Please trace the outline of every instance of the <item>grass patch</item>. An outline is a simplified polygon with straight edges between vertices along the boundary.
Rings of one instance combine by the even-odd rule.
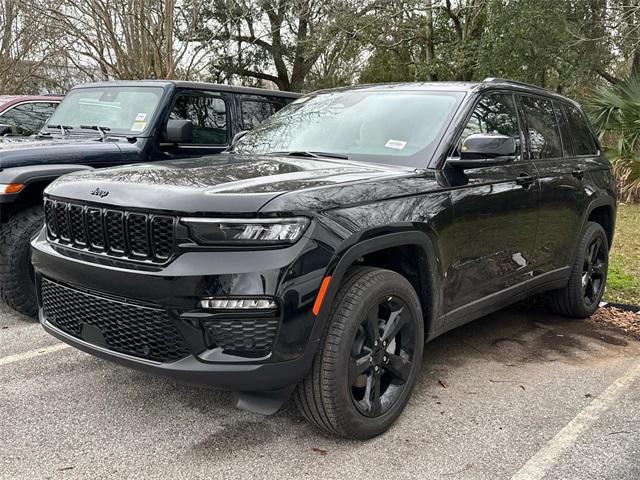
[[[611,302],[640,305],[640,205],[624,205],[620,204],[618,209],[614,242],[610,255],[610,261],[608,274],[607,287],[604,296],[606,300]]]

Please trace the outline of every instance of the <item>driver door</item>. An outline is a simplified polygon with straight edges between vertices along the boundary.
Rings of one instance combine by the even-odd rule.
[[[518,147],[515,160],[503,165],[482,167],[455,171],[451,194],[454,214],[453,223],[447,249],[450,253],[446,274],[444,297],[447,322],[464,323],[464,318],[473,312],[477,313],[497,301],[493,295],[506,290],[531,278],[539,211],[540,191],[537,171],[531,160],[522,155],[522,146],[524,142],[517,105],[513,93],[490,93],[482,97],[476,104],[457,143],[458,147],[468,135],[482,133],[496,133],[513,137]],[[453,157],[459,154],[454,150]]]

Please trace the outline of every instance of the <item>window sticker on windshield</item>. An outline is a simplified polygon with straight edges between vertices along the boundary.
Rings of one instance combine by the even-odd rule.
[[[400,150],[404,149],[407,143],[407,142],[399,140],[389,139],[385,145],[386,148],[400,149]]]
[[[135,118],[135,122],[144,122],[146,119],[147,114],[145,113],[138,113]]]
[[[136,132],[141,132],[145,129],[146,123],[143,121],[135,121],[132,126],[131,129],[131,131]]]

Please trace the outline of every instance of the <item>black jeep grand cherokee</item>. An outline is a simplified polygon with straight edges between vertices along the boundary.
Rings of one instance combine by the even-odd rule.
[[[544,292],[552,309],[570,317],[587,317],[597,309],[605,284],[616,209],[614,187],[607,162],[580,108],[573,101],[537,88],[491,78],[478,84],[439,83],[369,86],[320,92],[299,99],[238,141],[233,151],[221,156],[75,173],[60,178],[45,190],[46,227],[33,243],[41,322],[47,331],[82,350],[123,364],[173,376],[177,379],[234,389],[241,407],[265,413],[275,412],[293,392],[302,414],[317,426],[344,437],[366,438],[385,432],[405,407],[420,368],[424,342],[450,329],[529,296]]]

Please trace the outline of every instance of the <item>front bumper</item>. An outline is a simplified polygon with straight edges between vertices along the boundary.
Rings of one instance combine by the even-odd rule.
[[[324,273],[324,268],[307,271],[304,265],[319,265],[308,260],[310,256],[328,256],[321,246],[306,237],[290,248],[269,251],[221,252],[209,251],[185,252],[165,267],[154,271],[129,269],[95,263],[71,257],[51,245],[42,232],[33,242],[33,263],[36,271],[41,322],[45,330],[70,345],[97,356],[131,367],[169,376],[180,381],[214,386],[240,391],[258,391],[279,389],[296,383],[304,377],[310,368],[318,341],[314,328],[315,320],[311,308]],[[225,321],[229,326],[256,313],[222,314],[199,309],[198,302],[202,297],[253,296],[271,296],[278,301],[277,332],[269,350],[256,354],[222,348],[212,343],[202,326],[204,322]],[[157,318],[137,314],[129,315],[127,309],[155,312],[176,328],[187,347],[183,354],[162,358],[146,355],[146,347],[127,350],[120,341],[125,337],[129,344],[147,342],[150,336],[138,337],[134,322],[156,322]],[[52,302],[43,301],[43,284],[54,285],[73,293],[80,299],[88,297],[100,302],[88,304],[67,299],[64,315],[78,318],[79,328],[70,328],[56,316],[48,318]],[[164,330],[156,329],[151,337],[158,339]],[[116,310],[105,307],[112,304],[117,306]]]

